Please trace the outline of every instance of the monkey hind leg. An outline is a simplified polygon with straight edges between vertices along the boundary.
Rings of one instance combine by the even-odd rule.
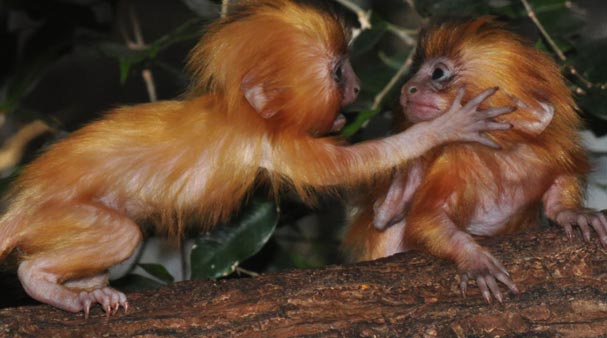
[[[25,290],[32,298],[70,312],[84,312],[87,317],[91,306],[99,303],[108,315],[116,312],[121,306],[126,310],[128,306],[125,294],[108,287],[107,269],[127,258],[132,254],[142,237],[139,227],[129,219],[104,206],[86,205],[78,205],[68,209],[54,209],[62,211],[63,215],[41,215],[41,219],[46,219],[61,223],[45,224],[37,223],[37,237],[45,235],[44,229],[56,236],[53,240],[36,243],[32,240],[27,241],[30,247],[23,247],[28,253],[20,264],[18,270],[18,276]]]
[[[404,219],[388,227],[387,229],[379,230],[375,228],[372,222],[373,213],[366,210],[363,210],[355,221],[351,225],[346,232],[342,248],[350,261],[364,261],[373,260],[388,256],[405,251],[402,241],[406,225],[406,221]]]

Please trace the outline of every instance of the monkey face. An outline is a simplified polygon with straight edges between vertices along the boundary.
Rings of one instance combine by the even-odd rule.
[[[332,76],[333,80],[339,89],[342,98],[341,103],[341,107],[343,108],[353,103],[357,98],[360,91],[360,81],[353,69],[350,61],[348,57],[344,57],[343,59],[338,61],[334,66],[332,72]],[[341,130],[346,123],[346,119],[343,114],[338,114],[335,119],[331,128],[331,132],[335,132]]]
[[[446,109],[451,98],[449,91],[456,77],[456,70],[453,62],[446,58],[436,58],[423,63],[419,70],[401,89],[400,103],[406,116],[411,122],[416,123],[432,119],[440,115]]]

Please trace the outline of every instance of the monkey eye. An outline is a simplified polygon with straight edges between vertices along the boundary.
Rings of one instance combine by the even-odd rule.
[[[335,67],[333,71],[333,78],[337,83],[341,83],[343,79],[343,71],[342,64],[340,61]]]
[[[441,81],[446,80],[449,76],[449,72],[445,67],[441,65],[437,65],[435,69],[433,71],[431,77],[433,81]]]

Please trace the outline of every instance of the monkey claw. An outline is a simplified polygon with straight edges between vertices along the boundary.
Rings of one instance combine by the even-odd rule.
[[[100,304],[105,312],[107,317],[116,314],[121,307],[124,308],[125,314],[128,310],[128,302],[125,294],[110,287],[106,287],[90,291],[81,291],[78,296],[80,300],[86,318],[88,319],[91,306],[96,303]]]

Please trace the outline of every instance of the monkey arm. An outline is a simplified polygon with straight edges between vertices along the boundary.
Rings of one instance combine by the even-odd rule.
[[[605,215],[599,211],[582,207],[582,186],[579,178],[571,175],[563,175],[558,177],[544,195],[543,200],[546,215],[552,221],[558,224],[564,228],[566,233],[569,238],[573,238],[573,226],[576,225],[581,229],[585,241],[589,241],[591,236],[591,227],[595,230],[603,247],[607,248],[607,219]]]
[[[388,170],[420,156],[435,146],[451,142],[460,141],[477,142],[492,147],[498,147],[495,143],[481,133],[486,131],[510,129],[510,124],[493,122],[493,118],[513,111],[514,107],[504,107],[479,110],[479,105],[497,91],[495,87],[483,92],[462,106],[461,101],[466,91],[461,89],[448,111],[433,120],[418,123],[400,133],[383,139],[364,142],[349,146],[345,146],[332,139],[324,138],[317,138],[307,135],[296,137],[289,133],[266,142],[262,163],[262,167],[288,178],[297,186],[309,186],[321,188],[325,186],[351,184],[370,179],[374,174]]]
[[[424,165],[418,158],[412,162],[405,171],[398,171],[394,176],[386,194],[374,202],[373,209],[374,216],[373,221],[374,227],[378,230],[383,230],[403,220],[407,211],[410,206],[411,199],[417,188],[421,183],[424,172]]]

